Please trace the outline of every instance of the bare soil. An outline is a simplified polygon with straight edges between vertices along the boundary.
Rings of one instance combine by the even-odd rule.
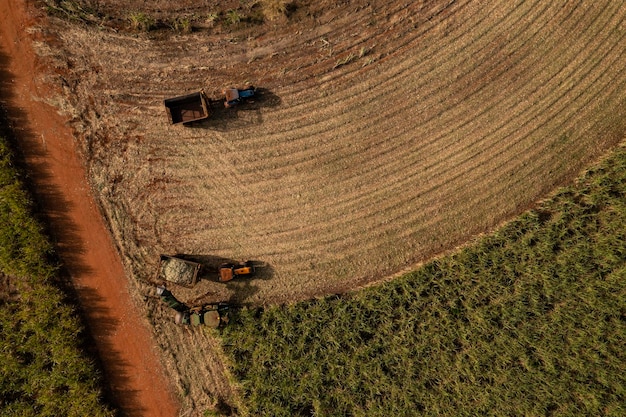
[[[289,302],[374,284],[468,241],[530,207],[560,185],[569,183],[588,164],[622,140],[626,121],[625,7],[616,1],[577,2],[435,1],[385,1],[303,2],[286,16],[262,23],[246,20],[226,25],[212,17],[255,14],[255,7],[242,8],[243,2],[144,2],[140,8],[127,0],[94,1],[96,18],[77,23],[55,18],[37,29],[46,37],[35,45],[39,56],[54,70],[45,81],[64,90],[48,99],[70,119],[88,168],[89,180],[131,277],[129,285],[151,319],[169,372],[192,413],[240,406],[236,389],[230,385],[217,340],[210,331],[179,329],[152,295],[152,279],[161,253],[188,255],[212,264],[224,260],[254,260],[264,265],[256,279],[221,283],[209,272],[193,289],[171,288],[177,297],[188,303],[227,301],[254,305]],[[227,110],[216,100],[209,120],[190,127],[169,125],[162,100],[202,89],[217,100],[223,87],[259,86],[261,94],[253,103]],[[156,29],[144,33],[130,23],[136,11],[155,17]],[[176,32],[165,23],[186,17],[196,25],[191,33]]]

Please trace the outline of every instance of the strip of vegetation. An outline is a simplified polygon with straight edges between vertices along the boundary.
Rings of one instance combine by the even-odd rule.
[[[58,270],[51,261],[53,249],[45,235],[39,222],[33,217],[33,205],[16,169],[8,141],[0,134],[0,416],[111,416],[115,414],[102,402],[100,380],[93,364],[79,348],[83,337],[80,324],[75,311],[66,301],[62,291],[55,285]]]
[[[234,376],[241,382],[247,414],[257,416],[464,416],[489,415],[626,416],[626,150],[622,148],[598,167],[587,173],[576,185],[559,191],[554,198],[459,252],[431,262],[416,271],[386,284],[349,295],[262,309],[243,309],[223,333],[225,349],[232,359]]]
[[[154,10],[119,11],[114,9],[105,9],[102,4],[88,0],[41,0],[40,4],[48,14],[67,20],[87,24],[113,28],[117,30],[130,30],[134,32],[149,32],[159,30],[172,30],[178,33],[188,33],[198,30],[206,30],[219,26],[229,31],[241,25],[257,25],[267,21],[272,21],[283,17],[288,18],[300,7],[304,5],[292,0],[264,0],[248,3],[242,1],[237,8],[229,9],[225,8],[187,13],[172,12],[168,14],[158,13],[159,17]]]

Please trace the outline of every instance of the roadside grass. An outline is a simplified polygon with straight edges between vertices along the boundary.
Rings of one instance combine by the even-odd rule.
[[[134,12],[129,14],[128,18],[132,29],[138,31],[147,32],[151,30],[156,27],[156,21],[153,17],[146,13],[142,12]]]
[[[243,392],[242,414],[258,416],[456,416],[491,415],[626,416],[626,149],[622,147],[605,161],[583,175],[575,185],[558,191],[553,197],[498,230],[451,255],[434,260],[415,271],[386,284],[348,294],[289,305],[241,310],[222,334],[224,347],[232,362],[232,371]]]
[[[67,298],[57,286],[57,268],[53,261],[53,249],[40,224],[33,215],[33,205],[17,171],[8,141],[0,133],[0,416],[113,416],[113,411],[103,404],[99,377],[94,365],[81,349],[81,344],[84,340],[80,323],[74,308],[67,302]]]

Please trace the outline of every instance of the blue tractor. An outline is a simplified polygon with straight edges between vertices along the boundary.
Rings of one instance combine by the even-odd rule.
[[[254,97],[255,95],[255,87],[249,86],[244,89],[228,88],[223,90],[223,94],[225,98],[224,106],[228,108],[235,106],[244,102]]]

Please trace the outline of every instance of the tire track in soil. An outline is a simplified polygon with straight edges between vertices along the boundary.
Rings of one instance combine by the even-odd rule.
[[[51,107],[41,101],[50,92],[37,78],[44,70],[34,54],[31,41],[39,36],[35,29],[38,22],[35,12],[18,0],[1,0],[0,5],[0,53],[2,70],[10,79],[0,81],[3,104],[5,104],[28,169],[29,178],[35,189],[36,197],[43,209],[59,254],[64,264],[63,269],[75,287],[81,308],[102,364],[109,397],[125,416],[174,416],[178,414],[179,405],[162,371],[147,324],[130,297],[124,269],[89,188],[81,160],[75,149],[73,134],[63,118]]]

